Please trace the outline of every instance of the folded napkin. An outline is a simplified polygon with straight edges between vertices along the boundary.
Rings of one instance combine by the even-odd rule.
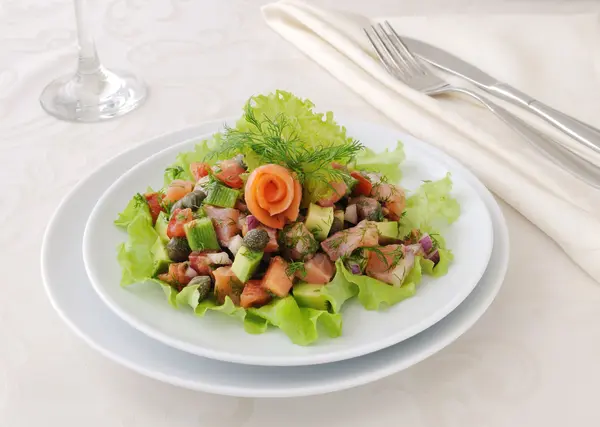
[[[361,29],[381,19],[371,19],[345,12],[322,10],[300,1],[284,0],[263,7],[263,14],[269,26],[357,93],[375,108],[413,135],[436,146],[460,161],[479,177],[488,188],[511,205],[558,243],[570,257],[594,278],[600,282],[600,192],[557,167],[487,111],[469,101],[454,98],[434,99],[416,92],[389,76],[378,62]],[[556,108],[600,128],[600,34],[597,15],[554,16],[550,15],[496,16],[459,15],[434,17],[387,17],[398,33],[425,41],[444,49],[476,65],[485,71]],[[515,107],[507,108],[544,132],[567,143],[591,161],[600,165],[600,156],[566,137],[542,121]]]

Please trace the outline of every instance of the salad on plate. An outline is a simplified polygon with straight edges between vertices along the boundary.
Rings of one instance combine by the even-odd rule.
[[[198,143],[193,151],[180,153],[173,164],[164,171],[164,187],[136,193],[114,223],[127,232],[127,240],[119,245],[117,257],[122,270],[121,286],[147,281],[162,286],[170,304],[176,308],[189,306],[198,317],[212,311],[239,318],[248,333],[263,333],[269,325],[279,328],[297,345],[308,345],[317,340],[320,332],[336,338],[342,334],[342,306],[353,297],[367,310],[380,310],[413,296],[423,275],[438,277],[446,273],[453,258],[438,230],[456,220],[460,212],[459,204],[451,195],[452,183],[449,174],[436,181],[425,181],[409,194],[399,183],[404,154],[401,142],[394,149],[375,152],[346,134],[346,129],[335,122],[332,113],[321,114],[313,111],[313,104],[282,90],[271,94],[252,97],[245,105],[243,114],[236,124]]]

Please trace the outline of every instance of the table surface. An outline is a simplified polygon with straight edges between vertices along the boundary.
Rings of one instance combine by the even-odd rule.
[[[42,290],[39,261],[41,240],[48,218],[65,194],[84,176],[111,157],[154,136],[208,120],[236,114],[248,96],[282,87],[314,100],[318,107],[383,123],[388,123],[354,94],[268,29],[263,23],[258,8],[265,0],[111,0],[98,13],[98,48],[105,63],[134,70],[147,80],[153,94],[143,109],[121,119],[100,124],[73,124],[58,121],[42,113],[37,99],[44,85],[53,77],[71,71],[76,58],[73,14],[71,0],[3,0],[0,4],[0,181],[5,183],[0,221],[1,270],[4,275],[0,314],[0,427],[25,427],[48,425],[99,427],[151,427],[210,426],[229,427],[326,425],[331,426],[481,426],[600,426],[596,395],[600,381],[600,295],[598,285],[577,268],[549,238],[509,207],[502,205],[511,233],[511,262],[505,283],[494,305],[468,333],[439,353],[416,366],[379,382],[347,391],[316,397],[284,400],[228,398],[184,390],[140,376],[100,356],[77,338],[55,314]],[[591,1],[513,0],[478,2],[471,0],[321,0],[312,3],[348,9],[376,16],[457,12],[573,12],[600,11],[600,3]]]

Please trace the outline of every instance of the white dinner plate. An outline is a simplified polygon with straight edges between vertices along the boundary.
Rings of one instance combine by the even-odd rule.
[[[168,146],[174,136],[179,141],[214,129],[214,122],[156,139],[137,147],[110,161],[76,186],[63,201],[51,220],[44,237],[41,257],[44,286],[52,304],[60,316],[74,332],[92,347],[110,359],[143,375],[178,386],[211,393],[243,397],[289,397],[313,395],[342,390],[371,382],[400,371],[430,356],[451,343],[471,327],[489,307],[501,286],[508,264],[508,234],[504,218],[493,197],[478,181],[467,178],[480,194],[491,214],[495,236],[492,256],[484,275],[474,290],[463,303],[441,321],[425,331],[399,344],[369,355],[336,363],[310,367],[266,368],[224,363],[192,355],[161,344],[131,327],[108,309],[93,290],[84,267],[81,252],[82,239],[86,220],[104,189],[131,167],[151,154]]]
[[[454,255],[448,274],[440,278],[425,277],[415,296],[383,311],[367,311],[355,300],[349,301],[342,310],[344,324],[341,337],[332,339],[325,336],[312,345],[304,347],[292,344],[288,337],[278,329],[272,327],[263,335],[247,335],[238,319],[210,312],[203,318],[195,317],[191,309],[174,310],[168,303],[160,286],[151,283],[123,288],[119,286],[121,270],[116,258],[116,246],[126,238],[126,233],[114,226],[113,221],[134,195],[150,186],[157,189],[162,186],[164,169],[175,160],[177,153],[192,150],[196,142],[223,128],[218,127],[208,134],[185,140],[176,135],[167,136],[170,146],[139,163],[112,184],[101,197],[89,218],[84,234],[83,255],[88,275],[97,293],[118,316],[143,333],[172,347],[201,356],[223,361],[256,365],[281,366],[313,365],[344,360],[370,353],[400,342],[430,327],[456,308],[469,294],[480,279],[489,261],[493,243],[492,225],[489,213],[481,197],[470,182],[474,179],[468,171],[440,151],[393,129],[353,120],[340,120],[350,135],[376,151],[394,147],[399,139],[405,144],[406,160],[402,167],[403,174],[402,185],[409,190],[417,188],[424,180],[442,179],[449,171],[452,175],[453,187],[452,193],[461,205],[461,215],[457,221],[441,231]]]

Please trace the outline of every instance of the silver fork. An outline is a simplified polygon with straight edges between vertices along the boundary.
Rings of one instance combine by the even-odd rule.
[[[472,97],[483,105],[545,155],[552,161],[578,178],[597,188],[600,188],[600,168],[589,162],[565,148],[556,141],[542,134],[506,110],[485,97],[468,89],[452,85],[433,73],[427,66],[413,55],[391,25],[385,20],[387,30],[380,24],[371,26],[371,31],[363,29],[383,65],[389,73],[410,87],[427,95],[434,96],[449,93],[460,93]]]

